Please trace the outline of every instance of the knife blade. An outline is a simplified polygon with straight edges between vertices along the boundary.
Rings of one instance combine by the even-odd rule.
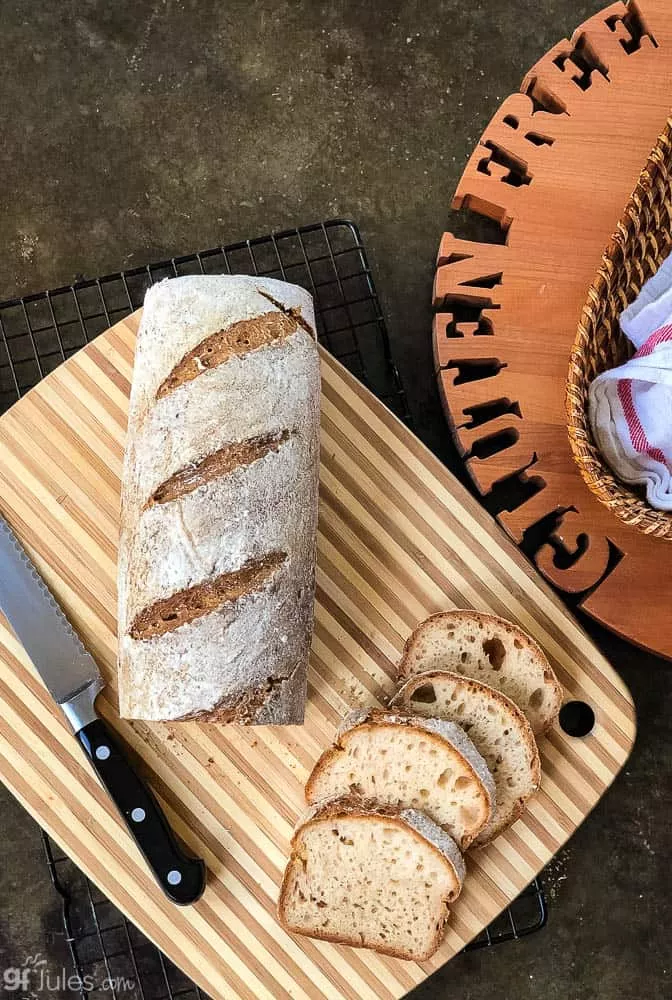
[[[0,606],[52,696],[64,711],[75,731],[96,717],[88,717],[84,707],[88,698],[91,705],[104,684],[97,665],[86,649],[4,518],[0,518]],[[73,699],[82,704],[81,718],[71,715]]]
[[[183,905],[196,901],[202,893],[205,885],[205,867],[202,860],[187,856],[178,845],[163,812],[149,789],[131,767],[110,729],[96,711],[95,700],[105,683],[93,658],[88,652],[6,520],[0,514],[0,607],[51,695],[63,711],[77,740],[115,804],[163,891],[173,902]]]

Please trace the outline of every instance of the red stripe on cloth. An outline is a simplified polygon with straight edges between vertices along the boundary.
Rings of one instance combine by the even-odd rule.
[[[617,383],[618,396],[623,410],[632,444],[635,450],[641,454],[645,454],[654,460],[666,465],[665,455],[660,448],[652,447],[647,437],[634,404],[632,393],[632,381],[627,379],[619,379]],[[672,325],[669,330],[672,336]]]
[[[658,344],[664,342],[672,340],[672,325],[667,325],[658,329],[651,334],[636,353],[634,357],[642,357],[650,355]]]

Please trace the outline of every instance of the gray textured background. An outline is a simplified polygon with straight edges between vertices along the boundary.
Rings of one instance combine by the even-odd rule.
[[[604,4],[571,0],[510,0],[395,2],[190,2],[61,2],[54,4],[0,0],[2,40],[0,123],[0,299],[332,216],[350,217],[361,226],[418,431],[456,469],[431,376],[429,310],[433,263],[441,232],[451,221],[450,199],[468,154],[497,106],[541,54]],[[634,691],[640,722],[639,742],[624,774],[551,867],[546,879],[551,913],[548,928],[527,940],[458,958],[416,993],[419,1000],[445,996],[471,1000],[529,997],[547,1000],[659,1000],[672,994],[670,832],[672,798],[669,705],[671,667],[591,627],[593,633]],[[57,903],[42,862],[37,828],[7,792],[0,790],[4,855],[0,871],[0,969],[41,950],[55,969],[65,956]]]

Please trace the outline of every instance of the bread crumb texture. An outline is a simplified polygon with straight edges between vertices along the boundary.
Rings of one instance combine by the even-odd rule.
[[[535,739],[530,724],[517,706],[502,693],[480,682],[449,671],[431,671],[411,677],[400,689],[392,703],[399,708],[419,714],[449,720],[461,726],[485,761],[494,779],[496,805],[491,821],[477,836],[475,843],[479,846],[487,843],[511,824],[521,813],[525,803],[541,783],[541,766]]]
[[[491,820],[495,799],[495,787],[486,763],[460,728],[450,722],[394,715],[374,710],[351,728],[341,733],[338,744],[323,753],[307,782],[306,797],[311,804],[334,796],[351,794],[392,806],[421,809],[450,834],[464,851]]]
[[[457,610],[431,616],[417,627],[407,642],[399,669],[400,680],[415,673],[437,670],[446,670],[477,679],[500,691],[513,701],[526,715],[535,733],[543,732],[553,723],[559,711],[562,699],[562,690],[544,653],[534,640],[514,624],[498,617],[469,610]]]
[[[419,830],[405,815],[349,815],[345,813],[316,818],[306,823],[295,836],[292,855],[286,871],[278,907],[280,920],[288,930],[356,946],[371,948],[401,958],[419,961],[427,959],[440,944],[449,914],[449,906],[461,890],[461,880],[453,864],[426,837],[422,830],[441,833],[425,816],[418,819]]]

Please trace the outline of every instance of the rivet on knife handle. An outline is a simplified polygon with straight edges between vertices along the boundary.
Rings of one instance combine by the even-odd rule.
[[[104,721],[98,717],[78,731],[75,736],[89,758],[101,781],[123,817],[129,830],[166,895],[175,903],[184,905],[195,902],[202,894],[205,884],[205,867],[202,860],[189,857],[180,849],[161,809],[151,793],[129,764]]]

